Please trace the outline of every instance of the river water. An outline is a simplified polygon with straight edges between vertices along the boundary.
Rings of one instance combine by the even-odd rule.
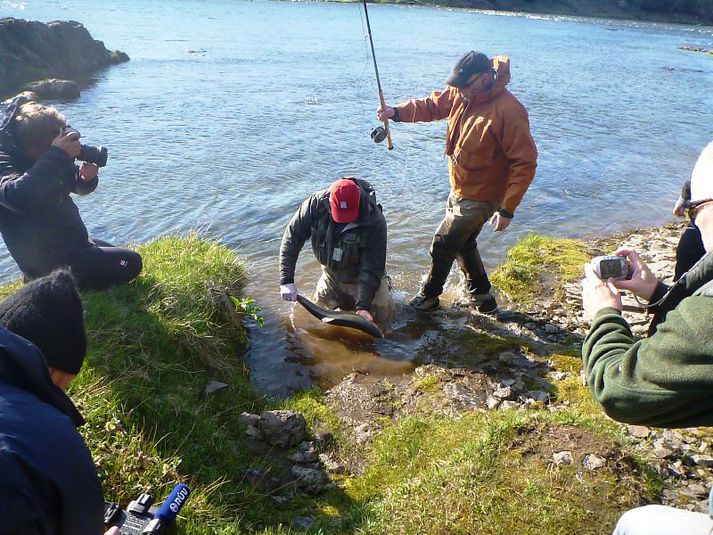
[[[132,61],[99,73],[77,101],[56,104],[89,141],[110,147],[110,165],[103,170],[99,190],[77,201],[91,234],[117,243],[144,242],[168,233],[184,233],[195,229],[236,249],[246,261],[253,277],[248,290],[264,309],[266,327],[254,330],[249,358],[255,384],[275,395],[317,382],[326,387],[353,368],[386,375],[407,372],[418,349],[448,321],[464,322],[462,315],[441,314],[427,321],[414,317],[403,304],[416,289],[428,263],[428,246],[449,189],[443,150],[444,123],[393,126],[394,152],[369,140],[376,104],[376,91],[359,4],[179,0],[147,2],[143,0],[0,0],[0,15],[39,20],[76,19],[109,48],[127,51]],[[374,5],[369,10],[386,102],[425,95],[440,87],[460,53],[473,49],[512,57],[512,91],[529,109],[533,134],[541,152],[537,176],[508,232],[495,235],[486,228],[480,242],[487,266],[494,267],[517,238],[531,231],[568,236],[600,234],[664,222],[701,149],[713,136],[713,58],[677,49],[681,44],[713,48],[712,28],[546,16],[503,15],[445,9]],[[277,260],[281,231],[304,197],[348,173],[373,182],[389,225],[388,269],[396,285],[397,315],[390,336],[375,342],[323,325],[279,300]],[[298,266],[297,286],[310,294],[319,269],[306,247]],[[0,252],[0,275],[8,281],[18,274],[4,247]],[[456,295],[452,285],[447,302]]]

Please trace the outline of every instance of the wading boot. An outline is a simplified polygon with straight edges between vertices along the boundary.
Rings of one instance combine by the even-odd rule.
[[[496,301],[492,294],[488,293],[489,294],[476,294],[472,296],[471,301],[471,306],[474,306],[481,314],[496,315],[498,312],[498,306]]]
[[[439,307],[439,297],[435,296],[429,297],[424,294],[420,292],[412,298],[409,304],[413,308],[418,311],[424,312],[431,311]]]

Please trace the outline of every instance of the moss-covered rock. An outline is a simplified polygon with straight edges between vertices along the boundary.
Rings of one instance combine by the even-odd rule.
[[[57,21],[46,23],[4,17],[0,22],[0,97],[8,96],[24,84],[47,78],[60,78],[74,80],[118,62],[128,61],[128,56],[121,52],[107,50],[102,42],[94,39],[82,24],[72,21]]]

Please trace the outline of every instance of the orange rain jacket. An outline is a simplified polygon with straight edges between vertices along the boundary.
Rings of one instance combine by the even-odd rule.
[[[537,163],[537,149],[530,132],[528,114],[524,107],[505,87],[510,82],[510,62],[507,56],[497,56],[491,60],[496,76],[492,87],[469,102],[465,101],[456,88],[447,87],[442,91],[435,91],[427,98],[410,100],[394,107],[398,109],[398,122],[428,122],[448,118],[445,154],[449,156],[449,172],[452,191],[457,197],[480,201],[496,201],[507,211],[514,212],[528,188],[534,177]]]

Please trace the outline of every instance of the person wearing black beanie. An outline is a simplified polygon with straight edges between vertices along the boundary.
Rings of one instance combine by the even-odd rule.
[[[66,271],[59,271],[31,282],[0,303],[0,471],[3,483],[0,487],[0,535],[21,534],[99,535],[104,533],[103,518],[104,503],[102,490],[90,452],[76,428],[85,422],[65,391],[81,368],[87,351],[82,305],[71,275]]]
[[[65,391],[69,383],[80,371],[86,354],[86,338],[82,303],[71,274],[65,270],[59,270],[48,276],[33,280],[0,303],[0,324],[10,331],[32,342],[43,354],[50,370],[50,375],[55,383],[62,382],[57,385]]]

